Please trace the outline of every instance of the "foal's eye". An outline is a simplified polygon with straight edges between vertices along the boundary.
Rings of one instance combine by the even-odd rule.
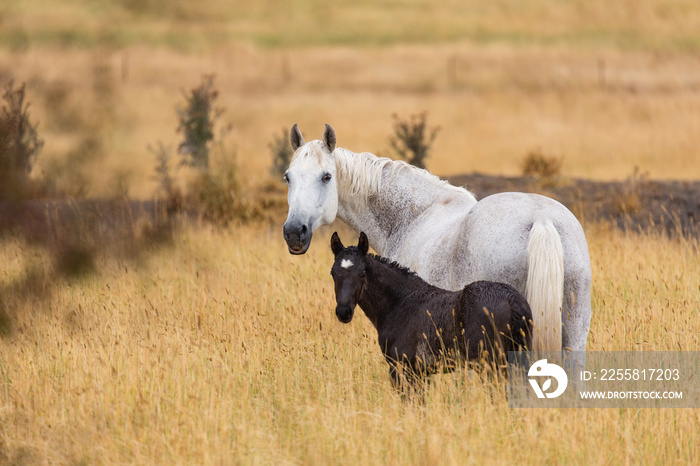
[[[329,182],[331,180],[332,176],[330,173],[325,173],[322,178],[322,181],[325,182]]]
[[[366,277],[366,271],[362,271],[361,273],[361,277],[364,278]]]

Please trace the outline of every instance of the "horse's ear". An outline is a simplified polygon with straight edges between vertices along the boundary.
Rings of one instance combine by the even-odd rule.
[[[361,231],[359,238],[358,249],[360,250],[361,254],[365,255],[368,253],[369,247],[368,239],[365,233]]]
[[[334,232],[331,238],[331,249],[334,255],[336,256],[344,249],[344,245],[342,243],[337,233],[338,232]]]
[[[328,124],[325,124],[325,128],[323,136],[323,142],[327,150],[331,153],[334,151],[336,144],[336,137],[334,129]]]
[[[297,124],[295,123],[292,128],[290,132],[290,143],[294,153],[300,147],[305,144],[304,139],[299,129]]]

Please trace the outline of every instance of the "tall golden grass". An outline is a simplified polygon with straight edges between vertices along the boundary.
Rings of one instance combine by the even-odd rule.
[[[503,385],[462,373],[435,376],[423,401],[403,400],[393,389],[371,325],[360,311],[348,326],[335,320],[328,240],[330,229],[319,231],[306,257],[290,257],[277,227],[251,225],[219,231],[199,227],[177,233],[172,247],[142,259],[139,266],[127,260],[100,261],[97,275],[33,285],[33,292],[23,293],[27,271],[50,269],[43,254],[18,240],[5,239],[0,248],[2,304],[11,311],[8,331],[0,340],[0,462],[77,464],[132,463],[146,464],[327,463],[341,464],[510,463],[692,463],[699,455],[700,414],[694,409],[510,410]],[[593,269],[593,312],[589,350],[700,350],[699,250],[697,240],[672,240],[656,235],[629,235],[601,226],[587,226]]]

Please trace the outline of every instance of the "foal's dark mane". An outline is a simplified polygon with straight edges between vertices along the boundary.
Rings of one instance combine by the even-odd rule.
[[[407,277],[418,277],[417,273],[406,267],[401,265],[397,262],[381,256],[371,253],[366,255],[382,264],[386,265],[393,269],[394,269]]]
[[[407,278],[415,278],[422,282],[427,283],[421,278],[414,271],[407,267],[403,266],[397,262],[376,254],[368,253],[365,256],[399,273]],[[354,255],[364,256],[363,255],[357,246],[349,246],[344,249]]]
[[[407,277],[408,278],[413,277],[417,278],[422,281],[425,281],[419,277],[416,272],[407,267],[403,266],[397,262],[381,256],[376,254],[369,253],[365,255],[371,259],[375,260],[381,264],[385,265],[394,270]],[[362,255],[358,247],[356,246],[349,246],[345,249],[353,254]]]

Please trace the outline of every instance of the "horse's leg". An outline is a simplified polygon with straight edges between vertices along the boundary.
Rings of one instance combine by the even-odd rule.
[[[405,399],[413,393],[422,398],[423,393],[429,382],[428,372],[420,364],[416,366],[404,361],[399,369],[399,363],[391,359],[387,358],[388,366],[393,388]]]
[[[400,368],[399,363],[392,359],[386,358],[389,365],[389,371],[393,388],[397,391],[405,394],[407,390],[411,388],[413,384],[412,375],[412,371],[408,365],[402,363]]]
[[[585,368],[586,360],[586,346],[588,334],[590,329],[591,313],[591,278],[590,269],[584,269],[565,275],[564,300],[562,308],[562,347],[565,352],[571,351],[576,353],[567,355],[567,370],[574,374]]]
[[[577,270],[579,271],[572,271],[565,276],[564,291],[564,300],[562,308],[562,320],[563,326],[562,345],[563,349],[570,351],[585,351],[588,334],[590,329],[591,311],[591,278],[590,271]]]
[[[417,391],[417,390],[423,386],[428,378],[428,372],[425,366],[422,363],[418,362],[414,364],[407,364],[406,367],[409,370],[405,370],[406,378],[411,387]]]
[[[398,391],[402,391],[401,377],[399,373],[398,374],[398,369],[396,363],[390,360],[388,360],[389,367],[389,371],[393,388]]]
[[[407,383],[407,394],[409,395],[419,403],[424,405],[425,399],[425,395],[430,381],[429,377],[430,373],[429,369],[419,360],[411,362],[405,362],[403,367],[405,379]]]
[[[411,375],[412,371],[404,365],[400,369],[397,362],[393,361],[389,361],[389,370],[393,388],[401,397],[402,401],[407,401],[410,397],[413,386]]]

